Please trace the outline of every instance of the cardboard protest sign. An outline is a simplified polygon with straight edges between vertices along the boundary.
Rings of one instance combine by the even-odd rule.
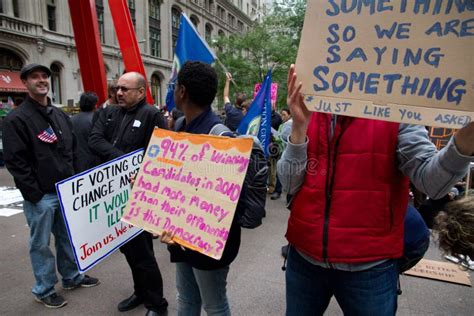
[[[456,131],[456,129],[444,128],[431,127],[429,130],[429,135],[430,139],[436,147],[439,150],[443,148],[447,145],[449,141]]]
[[[137,235],[141,230],[120,221],[130,195],[129,177],[137,173],[143,158],[143,150],[141,149],[116,159],[57,183],[56,188],[58,193],[62,211],[78,267],[80,272],[84,272],[91,268],[112,253],[119,247]]]
[[[442,281],[471,286],[471,282],[468,273],[460,268],[460,266],[452,263],[435,261],[431,260],[423,259],[411,269],[403,273],[407,275],[415,276],[432,279],[440,280]]]
[[[278,83],[272,83],[271,86],[271,99],[272,109],[275,109],[276,105],[278,88]],[[258,92],[259,92],[262,85],[261,83],[256,83],[254,89],[253,98],[254,100],[256,96]]]
[[[253,140],[249,138],[233,138],[172,132],[156,128],[145,153],[143,163],[134,185],[123,221],[157,234],[167,231],[175,234],[174,240],[185,247],[195,250],[216,259],[220,259],[227,240],[249,161]]]
[[[303,82],[302,90],[308,110],[373,119],[452,128],[459,128],[472,121],[474,114],[474,70],[472,59],[474,48],[474,24],[472,4],[468,1],[455,1],[441,0],[437,1],[329,0],[313,0],[308,2],[303,30],[296,65],[298,80]]]

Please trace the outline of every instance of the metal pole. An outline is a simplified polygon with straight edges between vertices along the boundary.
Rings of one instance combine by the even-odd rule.
[[[216,60],[217,62],[224,71],[226,73],[228,73],[229,72],[227,68],[226,69],[225,65],[223,65],[221,61],[216,57]],[[238,90],[238,87],[234,80],[233,79],[232,77],[231,81]]]
[[[471,167],[473,166],[472,162],[469,166],[468,173],[466,179],[465,198],[466,197],[469,195],[470,186],[471,176]]]

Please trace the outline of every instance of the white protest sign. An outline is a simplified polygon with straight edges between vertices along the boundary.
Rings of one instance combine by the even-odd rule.
[[[474,68],[472,60],[474,49],[474,2],[445,0],[430,1],[386,0],[313,0],[308,2],[303,31],[296,64],[297,79],[303,82],[302,92],[309,110],[372,119],[451,128],[459,128],[474,120]]]
[[[122,221],[158,234],[167,231],[174,234],[174,241],[186,247],[200,252],[215,259],[221,258],[229,233],[247,169],[253,142],[253,138],[234,138],[173,132],[155,128],[144,157],[142,167],[136,179],[128,204],[127,210],[122,217]]]
[[[56,186],[69,237],[74,251],[76,262],[81,273],[86,271],[104,259],[118,248],[141,232],[138,228],[126,224],[120,221],[130,195],[129,177],[137,173],[143,158],[143,150],[140,149],[57,183]]]

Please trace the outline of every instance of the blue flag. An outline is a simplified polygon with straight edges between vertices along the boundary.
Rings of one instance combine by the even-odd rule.
[[[242,120],[237,130],[239,134],[244,135],[242,134],[257,136],[261,144],[265,154],[268,158],[271,130],[271,96],[272,74],[271,70],[269,70],[261,87],[251,104],[246,115]]]
[[[215,56],[205,41],[200,36],[192,23],[185,14],[182,14],[180,20],[179,32],[178,34],[173,63],[172,71],[168,87],[166,99],[167,110],[170,111],[175,107],[173,96],[178,73],[184,63],[188,61],[201,61],[210,64],[214,62]]]

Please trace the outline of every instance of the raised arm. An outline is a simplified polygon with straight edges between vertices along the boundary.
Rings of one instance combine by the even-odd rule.
[[[463,177],[467,174],[469,163],[474,160],[473,153],[474,153],[473,130],[474,126],[471,123],[460,130],[450,141],[446,147],[438,151],[429,139],[426,129],[422,126],[417,125],[401,124],[399,130],[397,154],[397,158],[399,162],[399,169],[407,176],[418,189],[434,199],[439,199],[446,195],[453,186]]]
[[[227,72],[226,73],[226,80],[223,93],[224,104],[230,103],[229,95],[230,85],[230,81],[232,80],[232,76],[231,73]]]
[[[297,85],[297,77],[294,65],[291,65],[288,76],[287,83],[288,88],[287,97],[287,103],[292,114],[293,122],[290,135],[287,146],[281,158],[278,162],[277,166],[279,178],[282,184],[284,190],[291,194],[297,192],[303,183],[304,179],[307,162],[307,139],[306,134],[311,115],[311,112],[307,109],[302,96],[300,92],[302,84],[300,81]]]

